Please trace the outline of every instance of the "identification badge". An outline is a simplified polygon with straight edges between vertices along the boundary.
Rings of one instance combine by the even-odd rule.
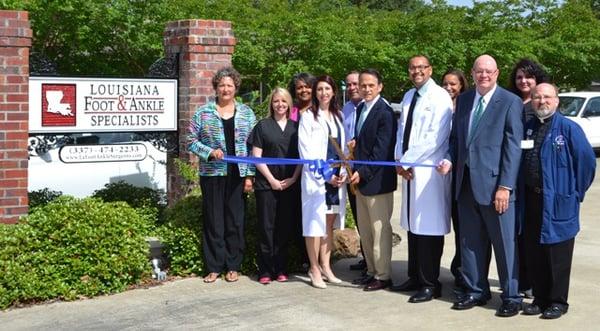
[[[534,146],[534,140],[521,140],[521,148],[524,149],[532,149]]]

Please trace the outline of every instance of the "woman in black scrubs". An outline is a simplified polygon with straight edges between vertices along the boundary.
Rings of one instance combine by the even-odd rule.
[[[258,253],[259,283],[267,285],[274,279],[280,282],[288,281],[288,276],[286,271],[288,242],[291,234],[295,227],[293,214],[298,207],[298,188],[297,181],[300,174],[301,166],[291,165],[273,165],[257,164],[256,179],[254,185],[257,207],[257,217],[259,238]],[[298,123],[289,118],[292,105],[292,100],[289,92],[282,88],[275,88],[269,97],[269,108],[270,116],[260,121],[254,129],[251,137],[252,153],[254,157],[285,158],[298,158],[298,142],[297,137]]]

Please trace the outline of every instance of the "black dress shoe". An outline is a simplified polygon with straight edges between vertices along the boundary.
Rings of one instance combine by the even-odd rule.
[[[352,283],[352,284],[357,285],[365,285],[371,283],[374,279],[374,277],[369,275],[365,275],[361,277],[353,280]]]
[[[408,299],[409,304],[410,303],[418,303],[430,301],[434,298],[438,298],[441,297],[441,287],[423,287],[415,294]]]
[[[542,309],[539,305],[535,304],[531,303],[533,304],[528,304],[523,306],[523,315],[538,315],[542,313]]]
[[[541,317],[544,319],[556,319],[567,313],[567,309],[560,306],[560,305],[556,304],[552,304],[551,306],[544,310]]]
[[[391,291],[407,292],[408,291],[416,291],[421,289],[421,285],[415,280],[409,278],[408,280],[403,283],[399,285],[392,285],[390,288]]]
[[[390,286],[391,282],[390,280],[382,280],[374,279],[374,280],[365,286],[364,291],[374,291],[384,289]]]
[[[517,315],[521,307],[521,303],[510,301],[506,301],[508,302],[503,302],[496,312],[496,316],[501,317],[511,317]]]
[[[362,259],[357,262],[358,263],[352,264],[349,267],[350,270],[358,271],[359,270],[363,270],[367,267],[366,265],[366,261],[363,259]]]
[[[460,300],[454,303],[452,307],[451,308],[455,310],[465,310],[470,309],[476,306],[481,306],[486,305],[487,301],[483,299],[479,299],[475,298],[471,295],[466,295]]]

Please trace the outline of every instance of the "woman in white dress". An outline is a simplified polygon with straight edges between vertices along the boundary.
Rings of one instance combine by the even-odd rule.
[[[344,169],[336,168],[333,175],[327,183],[321,175],[309,170],[309,165],[303,166],[301,186],[302,190],[302,218],[303,234],[310,263],[309,275],[312,285],[317,288],[327,288],[324,280],[334,284],[342,282],[332,272],[330,264],[332,246],[333,228],[343,228],[345,212],[345,184],[347,175]],[[345,152],[343,123],[342,114],[339,108],[335,82],[330,76],[322,76],[317,78],[313,86],[312,106],[309,111],[304,112],[301,116],[298,134],[300,158],[313,160],[340,159],[331,140],[335,141]]]

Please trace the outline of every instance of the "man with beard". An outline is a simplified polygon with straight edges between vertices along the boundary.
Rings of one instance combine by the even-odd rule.
[[[522,172],[525,185],[525,212],[524,237],[526,256],[533,287],[534,300],[532,304],[524,306],[523,315],[540,315],[546,319],[556,319],[567,313],[568,307],[567,299],[575,236],[579,230],[579,207],[594,178],[596,162],[593,150],[579,125],[556,112],[559,102],[556,87],[550,84],[543,83],[536,86],[532,96],[532,104],[535,115],[525,125],[526,136],[522,144],[523,149]]]

